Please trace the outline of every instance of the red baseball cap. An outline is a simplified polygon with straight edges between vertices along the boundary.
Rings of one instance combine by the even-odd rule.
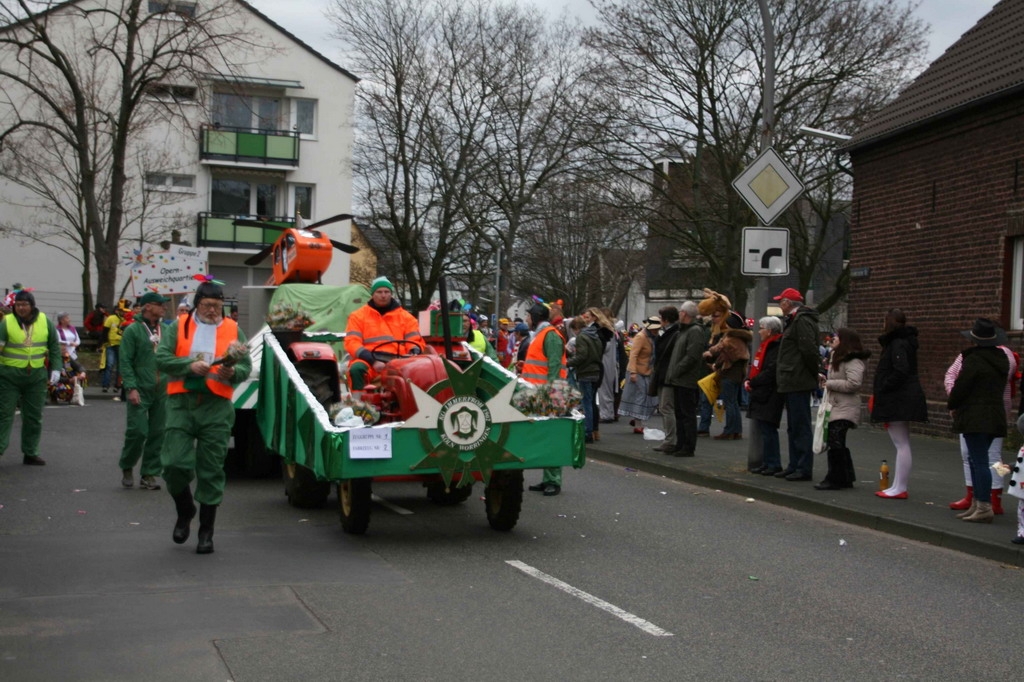
[[[800,292],[793,288],[787,288],[778,295],[773,298],[773,300],[778,301],[782,299],[787,299],[793,301],[803,302],[803,297]]]

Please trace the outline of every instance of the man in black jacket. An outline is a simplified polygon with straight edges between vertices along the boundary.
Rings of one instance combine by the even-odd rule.
[[[652,449],[661,452],[671,452],[677,449],[674,388],[665,384],[665,378],[679,329],[679,311],[673,306],[665,306],[658,311],[662,327],[662,333],[655,343],[655,367],[652,377],[650,390],[659,398],[658,410],[662,417],[665,433],[665,441]]]
[[[675,449],[665,453],[679,457],[694,457],[697,437],[697,411],[699,392],[698,382],[706,371],[702,356],[707,346],[708,338],[705,328],[698,321],[698,305],[692,301],[685,301],[680,310],[679,333],[675,341],[664,382],[674,390],[674,405],[677,434]]]

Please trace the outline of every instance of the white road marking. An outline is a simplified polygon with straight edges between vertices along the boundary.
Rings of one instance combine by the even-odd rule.
[[[376,494],[371,494],[372,501],[376,502],[396,513],[402,515],[412,515],[414,512],[391,503]]]
[[[507,560],[506,563],[533,577],[551,585],[592,605],[604,610],[651,635],[659,637],[668,637],[675,635],[641,618],[588,593],[572,586],[529,565],[517,560]]]

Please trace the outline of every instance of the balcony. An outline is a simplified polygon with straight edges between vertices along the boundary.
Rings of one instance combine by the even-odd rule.
[[[201,126],[200,159],[205,162],[227,162],[242,165],[298,167],[299,163],[300,135],[298,131],[269,130],[258,130],[250,128],[236,128],[221,126],[205,126]]]
[[[217,247],[258,251],[275,242],[281,233],[279,229],[239,226],[231,224],[238,219],[252,219],[254,216],[205,212],[200,212],[197,219],[198,236],[197,245],[201,247]],[[268,224],[280,227],[291,227],[294,223],[293,219],[285,217],[274,217],[266,219]]]

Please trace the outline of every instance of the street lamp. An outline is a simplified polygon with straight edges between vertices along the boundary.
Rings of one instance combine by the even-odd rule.
[[[802,134],[835,142],[845,142],[851,139],[852,136],[807,126],[800,126],[798,129]]]

